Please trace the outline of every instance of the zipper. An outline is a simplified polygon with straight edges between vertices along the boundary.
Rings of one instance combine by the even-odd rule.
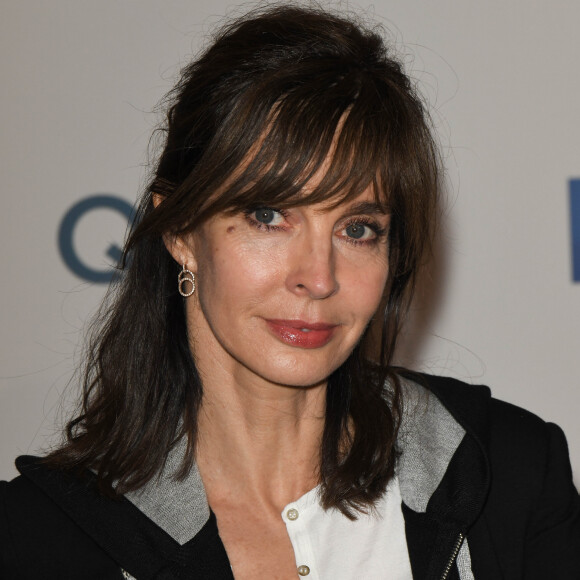
[[[446,580],[456,559],[462,544],[465,538],[464,533],[459,533],[459,534],[453,548],[451,555],[442,575],[440,580]]]

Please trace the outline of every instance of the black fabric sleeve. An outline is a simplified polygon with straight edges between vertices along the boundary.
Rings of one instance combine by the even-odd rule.
[[[6,501],[7,491],[7,483],[0,480],[0,578],[5,579],[12,579],[16,580],[22,577],[17,568],[17,561],[15,557],[15,552],[12,538],[9,532]]]
[[[5,580],[77,580],[120,580],[122,576],[120,567],[114,562],[80,529],[69,519],[67,515],[40,490],[25,478],[21,476],[9,482],[0,482],[0,579]]]
[[[484,509],[468,533],[468,539],[474,577],[478,580],[547,580],[580,580],[580,500],[573,483],[566,441],[560,428],[544,421],[535,415],[511,404],[493,399],[490,414],[489,434],[490,486]]]
[[[553,424],[547,424],[548,443],[542,489],[526,532],[525,572],[524,577],[531,580],[551,578],[562,580],[580,580],[580,498],[574,486],[567,445],[564,434],[560,428]]]

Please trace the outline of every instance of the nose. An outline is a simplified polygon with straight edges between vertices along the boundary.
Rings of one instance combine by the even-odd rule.
[[[290,266],[286,280],[287,289],[296,294],[309,297],[317,300],[327,298],[336,293],[339,287],[336,276],[336,268],[334,251],[331,240],[324,240],[318,237],[305,236],[301,241],[294,246],[290,260]]]

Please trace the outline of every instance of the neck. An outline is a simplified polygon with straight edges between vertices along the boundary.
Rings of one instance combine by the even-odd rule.
[[[324,425],[326,384],[299,388],[276,385],[260,379],[246,380],[243,376],[236,379],[204,382],[204,396],[198,419],[198,436],[196,450],[196,458],[210,502],[226,502],[242,495],[279,511],[289,503],[317,485],[321,442]]]

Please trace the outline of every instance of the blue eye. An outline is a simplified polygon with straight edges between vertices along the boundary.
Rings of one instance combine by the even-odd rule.
[[[361,239],[365,234],[365,230],[368,227],[363,224],[359,223],[355,223],[348,225],[345,229],[346,235],[354,239]]]
[[[257,222],[264,224],[272,226],[278,225],[282,223],[284,219],[283,215],[280,212],[270,208],[259,208],[253,211],[253,216]]]
[[[377,238],[378,235],[376,230],[371,226],[359,221],[348,224],[343,230],[345,237],[353,241],[360,241],[362,242],[371,241]]]

